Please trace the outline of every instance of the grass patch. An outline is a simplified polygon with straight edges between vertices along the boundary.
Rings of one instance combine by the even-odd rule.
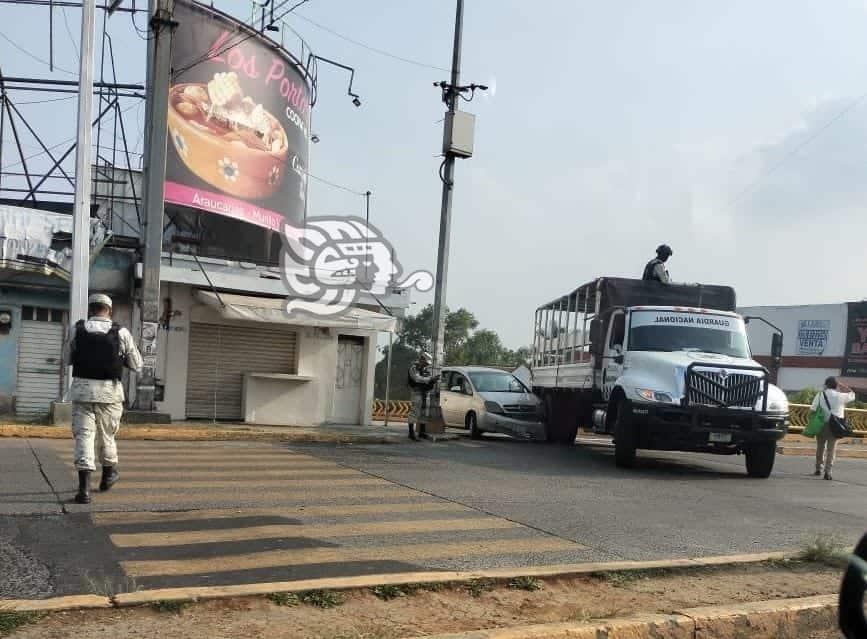
[[[514,589],[528,591],[537,591],[542,589],[542,583],[534,577],[523,576],[512,579],[508,584],[509,588]]]
[[[159,600],[150,604],[150,608],[156,612],[163,613],[180,614],[186,606],[187,608],[188,602],[177,600]]]
[[[291,607],[298,606],[301,602],[299,597],[294,593],[279,593],[275,592],[267,595],[266,598],[272,603],[277,606],[286,607]]]
[[[833,536],[820,535],[808,542],[796,558],[801,560],[837,568],[845,567],[848,563],[849,554],[844,544],[841,543],[839,539]]]
[[[327,609],[337,607],[344,603],[344,598],[340,593],[330,590],[312,590],[300,594],[298,597],[301,602],[312,606]]]
[[[378,598],[384,601],[387,601],[407,596],[417,591],[419,589],[413,584],[406,585],[383,585],[374,587],[369,590]]]
[[[594,573],[593,576],[606,582],[615,587],[624,587],[636,582],[643,580],[668,576],[675,572],[671,569],[663,568],[649,568],[645,569],[618,571],[609,571]],[[679,571],[685,574],[698,572],[699,569],[682,569]]]
[[[35,612],[6,611],[0,610],[0,636],[6,636],[21,626],[35,622],[42,616]]]
[[[479,597],[484,593],[493,590],[494,582],[488,579],[474,579],[465,584],[464,589],[471,596],[475,598]]]

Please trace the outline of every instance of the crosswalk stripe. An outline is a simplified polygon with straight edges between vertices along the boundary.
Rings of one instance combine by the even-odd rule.
[[[226,509],[208,509],[185,511],[132,511],[97,512],[92,515],[94,523],[99,526],[120,525],[133,525],[145,523],[191,521],[222,518],[235,518],[241,515],[247,516],[320,517],[337,517],[357,515],[369,515],[407,513],[472,512],[471,508],[452,502],[435,502],[424,501],[418,502],[333,505],[307,505],[276,508]]]
[[[418,496],[419,492],[397,486],[381,486],[301,488],[283,491],[272,490],[269,494],[263,494],[263,489],[248,488],[242,491],[200,491],[190,492],[182,486],[177,489],[182,492],[155,492],[153,488],[144,493],[139,492],[122,491],[116,488],[110,492],[99,495],[99,502],[109,504],[130,502],[134,500],[138,506],[144,496],[153,504],[162,506],[180,503],[186,504],[224,502],[237,503],[260,500],[264,497],[279,502],[303,502],[317,498],[340,499]]]
[[[244,469],[248,470],[259,469],[271,469],[269,470],[300,468],[343,468],[345,467],[334,463],[316,461],[262,460],[256,463],[241,461],[233,461],[229,459],[218,461],[192,461],[186,462],[130,460],[121,456],[119,462],[119,468],[123,469],[127,468],[142,469],[164,469],[221,470]],[[72,461],[63,464],[70,468],[74,468]]]
[[[120,449],[119,454],[121,459],[141,461],[160,461],[165,460],[183,463],[190,461],[213,461],[232,460],[255,461],[262,459],[270,459],[290,461],[311,460],[317,460],[317,458],[307,455],[291,454],[275,450],[242,452],[228,451],[219,452],[161,453],[131,453]]]
[[[235,477],[241,479],[258,478],[267,479],[271,478],[320,477],[364,476],[360,472],[352,469],[327,467],[321,468],[315,467],[311,468],[303,467],[302,468],[258,469],[237,469],[229,471],[221,470],[177,470],[172,471],[160,469],[156,470],[138,469],[131,471],[124,471],[122,477],[124,481],[146,479],[156,481],[164,480],[169,481],[176,481],[180,479],[198,479]]]
[[[130,577],[174,576],[204,574],[285,566],[296,566],[327,563],[378,561],[392,560],[406,562],[457,557],[550,552],[586,549],[579,544],[558,538],[548,537],[544,538],[474,541],[470,542],[409,544],[374,547],[306,548],[295,550],[280,550],[214,558],[187,560],[122,561],[121,566]]]
[[[492,517],[479,518],[445,519],[398,521],[383,521],[360,523],[305,525],[268,525],[218,530],[194,530],[181,532],[159,533],[123,533],[110,535],[111,541],[118,547],[124,548],[145,547],[159,547],[255,540],[291,538],[334,538],[373,535],[391,535],[451,531],[495,530],[517,528],[521,526],[507,520]]]
[[[292,478],[266,479],[255,477],[236,480],[191,480],[183,479],[177,482],[178,488],[189,489],[206,488],[219,489],[224,488],[239,489],[272,488],[285,487],[289,489],[312,487],[378,485],[383,486],[394,485],[385,480],[360,474],[358,477],[346,478]],[[154,482],[147,480],[141,481],[125,481],[123,485],[126,490],[151,489],[156,488],[165,488],[166,482]]]

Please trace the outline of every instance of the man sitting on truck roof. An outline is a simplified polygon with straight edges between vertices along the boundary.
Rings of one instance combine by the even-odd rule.
[[[665,265],[667,261],[673,252],[670,246],[663,244],[656,249],[657,256],[646,264],[643,274],[642,280],[647,281],[657,281],[666,284],[670,284],[671,280]]]

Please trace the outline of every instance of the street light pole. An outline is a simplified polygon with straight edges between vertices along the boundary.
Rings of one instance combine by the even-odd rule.
[[[71,325],[82,319],[87,319],[90,255],[91,161],[92,128],[91,124],[93,95],[93,54],[95,1],[85,0],[82,4],[81,35],[77,125],[77,139],[75,161],[75,187],[73,215],[72,248],[69,319]],[[65,375],[66,391],[71,383],[71,375]]]
[[[442,167],[442,187],[441,210],[435,290],[433,326],[432,371],[437,376],[440,368],[444,363],[445,348],[444,341],[446,314],[446,294],[448,271],[452,200],[454,174],[455,154],[449,150],[450,144],[446,143],[444,153],[445,157]],[[463,7],[463,0],[457,0],[450,87],[443,87],[443,95],[450,115],[455,115],[460,77]],[[448,136],[448,124],[445,124],[446,134]]]

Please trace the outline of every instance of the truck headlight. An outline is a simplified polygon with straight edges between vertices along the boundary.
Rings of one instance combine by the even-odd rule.
[[[671,395],[667,393],[659,391],[655,391],[650,389],[636,389],[636,393],[643,399],[650,401],[664,403],[675,403]]]
[[[767,412],[774,413],[788,413],[789,409],[789,404],[788,399],[783,391],[774,386],[769,386],[768,393]],[[760,397],[756,406],[756,410],[761,410],[762,401]]]
[[[486,411],[497,414],[501,414],[504,412],[502,406],[496,402],[490,401],[485,401],[484,406]]]

